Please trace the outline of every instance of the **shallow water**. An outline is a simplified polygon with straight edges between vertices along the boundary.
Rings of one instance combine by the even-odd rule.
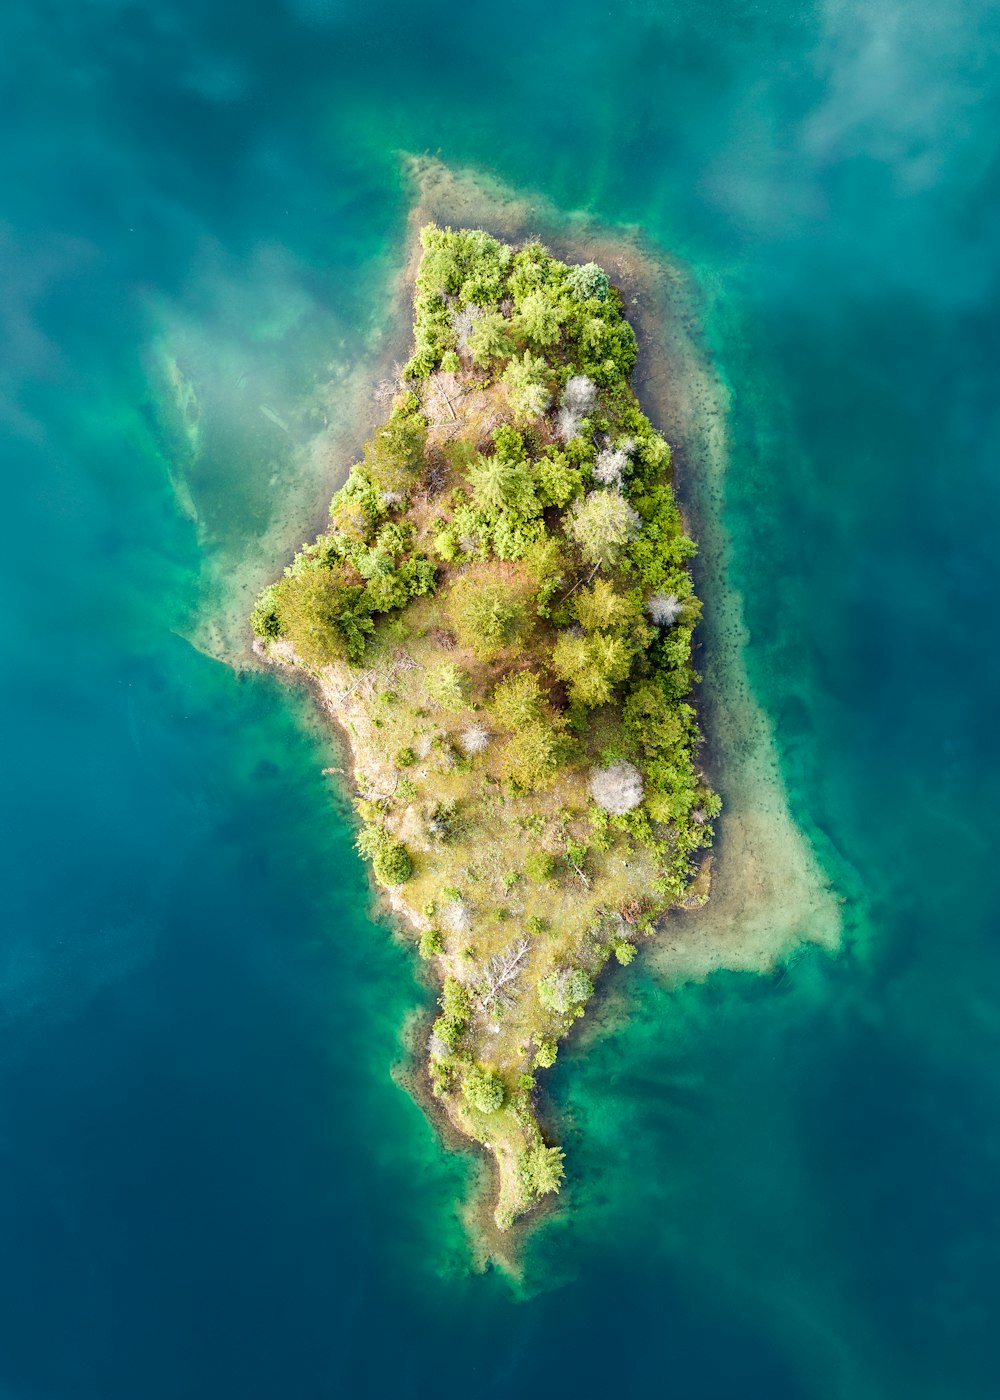
[[[149,1397],[520,1394],[669,1391],[688,1398],[976,1400],[997,1395],[1000,964],[993,832],[997,802],[997,460],[999,16],[984,0],[912,4],[532,6],[425,11],[312,1],[250,6],[47,2],[2,12],[0,55],[9,113],[0,161],[0,385],[7,613],[3,870],[7,916],[0,939],[0,1389],[12,1397]],[[409,208],[397,150],[435,150],[604,221],[641,224],[647,241],[682,258],[695,287],[704,344],[732,397],[725,519],[750,634],[746,663],[775,734],[792,810],[842,898],[849,943],[837,959],[809,951],[771,978],[732,973],[672,991],[647,961],[626,969],[552,1077],[553,1110],[572,1155],[565,1210],[531,1240],[522,1288],[473,1272],[458,1209],[472,1179],[393,1080],[406,1018],[424,999],[414,961],[370,915],[344,805],[320,770],[339,761],[303,697],[258,674],[239,675],[190,645],[225,645],[230,613],[276,553],[304,539],[349,455],[335,431],[392,357],[391,292]]]

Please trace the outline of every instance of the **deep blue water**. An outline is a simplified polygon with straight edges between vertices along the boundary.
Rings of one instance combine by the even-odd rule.
[[[195,1400],[386,1395],[672,1394],[687,1400],[992,1400],[1000,1391],[994,1332],[1000,1303],[1000,959],[995,815],[1000,797],[998,594],[1000,14],[984,0],[683,5],[348,6],[320,0],[261,5],[44,1],[0,14],[0,448],[4,480],[3,923],[0,938],[0,1395],[16,1400]],[[551,1089],[572,1159],[566,1211],[535,1239],[519,1294],[495,1273],[473,1274],[457,1207],[471,1180],[394,1080],[406,1017],[425,998],[412,958],[375,922],[343,803],[320,770],[337,760],[303,696],[210,659],[190,644],[236,564],[260,551],[291,479],[303,530],[329,482],[295,473],[294,448],[314,430],[323,384],[376,362],[408,206],[397,150],[435,150],[605,220],[641,223],[648,241],[682,257],[699,292],[705,343],[733,396],[726,521],[751,633],[747,663],[777,735],[793,809],[843,896],[852,942],[838,959],[807,953],[778,981],[731,975],[671,993],[639,962],[619,979],[628,1025],[561,1058]],[[175,353],[202,406],[200,452],[187,450],[169,416],[158,351]]]

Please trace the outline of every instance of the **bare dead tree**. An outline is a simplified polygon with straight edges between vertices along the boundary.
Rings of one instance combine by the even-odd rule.
[[[505,1006],[511,1004],[512,999],[510,987],[523,970],[520,965],[527,953],[530,943],[526,938],[512,945],[502,953],[495,954],[483,965],[479,996],[480,1006],[484,1012],[497,1003]]]

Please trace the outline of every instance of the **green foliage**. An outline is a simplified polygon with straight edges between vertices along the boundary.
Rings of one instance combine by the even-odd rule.
[[[488,365],[492,359],[506,357],[512,353],[513,347],[509,324],[504,316],[498,311],[485,311],[472,328],[468,337],[468,343],[474,364],[482,366]]]
[[[544,359],[535,357],[526,349],[521,358],[512,358],[502,378],[507,386],[510,406],[518,421],[527,422],[542,415],[550,404],[550,395],[546,386],[549,375],[548,367]]]
[[[250,624],[255,635],[267,641],[282,635],[283,627],[275,605],[273,586],[269,586],[262,591],[250,615]]]
[[[446,710],[457,711],[465,706],[468,692],[468,679],[464,671],[454,662],[443,662],[427,669],[425,677],[425,687],[430,698]]]
[[[499,755],[499,768],[504,777],[522,791],[538,791],[549,787],[555,779],[567,752],[561,723],[540,719],[526,724],[514,733]]]
[[[583,479],[581,470],[571,464],[566,454],[553,449],[550,455],[543,456],[536,466],[536,483],[538,496],[543,505],[563,508],[583,492]]]
[[[635,572],[645,589],[673,591],[683,597],[690,593],[690,576],[680,568],[698,552],[694,543],[684,532],[679,510],[669,485],[659,483],[634,499],[642,521],[641,529],[631,546],[630,558]]]
[[[565,1014],[585,1002],[593,993],[593,984],[588,974],[581,968],[561,968],[542,978],[538,985],[538,995],[542,1006],[560,1014]]]
[[[475,1109],[484,1114],[493,1114],[503,1107],[506,1097],[506,1092],[503,1080],[497,1071],[481,1064],[473,1064],[465,1073],[462,1087],[465,1098]]]
[[[516,1160],[519,1183],[529,1196],[536,1197],[551,1193],[558,1193],[564,1178],[564,1152],[559,1148],[540,1145],[521,1152]]]
[[[635,956],[637,951],[635,945],[625,940],[621,940],[614,943],[613,948],[615,957],[620,965],[625,966],[631,963]]]
[[[607,275],[597,263],[592,262],[570,268],[566,281],[568,289],[578,301],[594,299],[602,301],[607,299],[610,285]]]
[[[482,660],[489,660],[497,656],[503,649],[521,641],[527,630],[529,619],[523,600],[514,593],[506,582],[491,575],[466,572],[454,583],[448,593],[446,603],[451,620],[460,641]]]
[[[400,748],[396,751],[394,760],[397,768],[404,769],[413,765],[416,760],[416,754],[413,748],[407,745]]]
[[[564,720],[547,705],[536,674],[530,672],[518,672],[502,680],[494,692],[491,708],[494,719],[498,727],[512,731],[512,736],[502,750],[499,757],[500,770],[507,779],[521,789],[527,791],[544,789],[554,779],[565,753]]]
[[[550,879],[555,869],[555,859],[550,853],[536,849],[525,859],[525,875],[535,883],[541,883]]]
[[[424,931],[421,935],[419,943],[419,954],[421,958],[427,959],[440,954],[444,951],[444,941],[442,931],[437,928],[431,928]]]
[[[514,460],[498,454],[481,458],[468,469],[468,479],[476,505],[491,522],[508,512],[522,520],[530,519],[539,513],[533,474],[525,460]]]
[[[355,662],[363,655],[367,637],[375,629],[364,603],[364,589],[346,582],[342,570],[318,567],[305,569],[282,578],[271,589],[272,610],[279,620],[281,634],[289,640],[296,654],[306,666],[318,669],[344,658]]]
[[[577,617],[584,631],[624,629],[629,629],[635,634],[642,633],[642,641],[646,640],[641,599],[636,593],[622,594],[606,579],[598,578],[591,587],[582,589],[575,595],[574,608]]]
[[[537,915],[531,915],[525,921],[525,929],[528,934],[534,937],[538,936],[545,932],[549,926],[546,920]]]
[[[383,491],[404,492],[412,485],[416,474],[422,464],[427,438],[427,423],[422,414],[408,402],[405,407],[395,408],[384,425],[377,429],[365,449],[365,466],[367,475],[372,484]]]
[[[469,303],[484,305],[497,302],[503,293],[505,274],[514,257],[513,249],[480,230],[455,230],[428,225],[420,232],[424,253],[418,277],[418,289],[424,294],[445,292],[456,297],[461,305]]]
[[[571,700],[589,708],[607,704],[613,697],[615,686],[629,675],[636,646],[623,636],[594,632],[577,635],[571,632],[564,632],[559,635],[553,651],[551,663],[555,674],[567,682]]]
[[[550,1068],[555,1064],[558,1050],[557,1043],[550,1039],[544,1039],[539,1042],[534,1059],[535,1065],[540,1068]]]
[[[465,987],[453,977],[449,976],[445,979],[440,1000],[442,1015],[438,1017],[433,1026],[432,1033],[448,1050],[455,1051],[460,1045],[471,1016],[471,1003]]]
[[[545,695],[541,688],[537,674],[531,671],[520,671],[506,677],[497,685],[492,698],[491,710],[497,726],[515,731],[546,716],[547,704]]]
[[[518,335],[533,345],[544,349],[559,339],[561,319],[558,302],[554,302],[551,295],[540,289],[534,289],[520,300],[515,324]]]
[[[356,842],[358,849],[371,860],[373,873],[377,881],[384,886],[393,887],[404,884],[413,873],[413,862],[405,845],[391,836],[383,827],[369,824],[362,828]]]

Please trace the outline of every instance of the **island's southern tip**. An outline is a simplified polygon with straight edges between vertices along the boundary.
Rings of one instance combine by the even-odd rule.
[[[452,1125],[491,1154],[497,1169],[496,1225],[505,1230],[563,1182],[564,1152],[538,1121],[538,1081],[585,1010],[608,964],[628,964],[669,907],[694,908],[708,899],[713,825],[721,803],[702,771],[693,645],[700,611],[688,563],[695,552],[673,493],[670,446],[643,413],[630,383],[638,346],[620,295],[597,261],[567,264],[534,239],[515,247],[483,231],[424,225],[415,285],[412,353],[392,389],[386,415],[331,502],[328,525],[261,594],[251,618],[260,655],[310,676],[349,744],[359,825],[357,847],[436,978],[440,1005],[426,1036],[426,1074]]]

